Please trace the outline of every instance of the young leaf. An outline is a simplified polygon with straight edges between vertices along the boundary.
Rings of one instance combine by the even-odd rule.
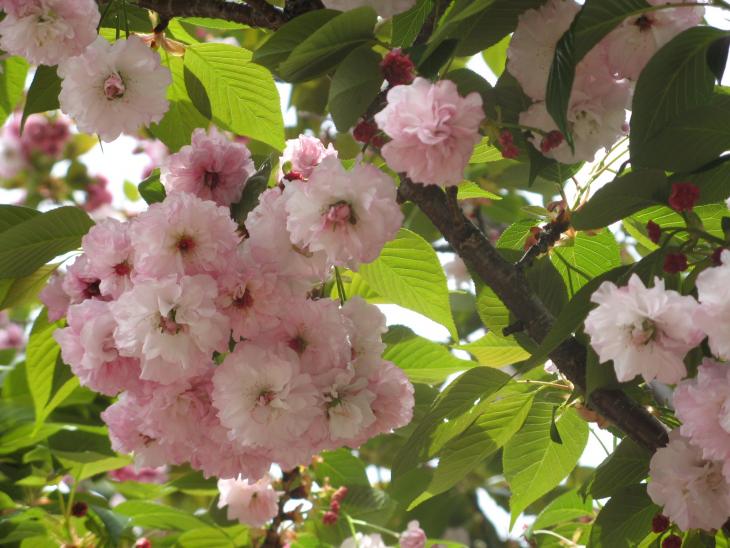
[[[393,344],[389,345],[384,354],[383,358],[394,363],[404,370],[406,374],[412,382],[420,382],[430,384],[443,382],[452,374],[461,372],[476,366],[476,362],[461,359],[456,357],[444,346],[421,337],[414,336]]]
[[[36,418],[36,426],[40,425],[44,418],[44,411],[51,396],[52,389],[57,360],[60,354],[60,347],[53,337],[55,330],[62,326],[62,322],[49,323],[47,319],[47,312],[44,308],[33,326],[27,346],[26,371],[28,383],[33,401]]]
[[[138,185],[138,191],[147,204],[151,204],[161,202],[165,199],[166,195],[165,189],[160,180],[160,169],[155,169],[147,178]]]
[[[435,3],[434,0],[418,0],[417,4],[410,9],[402,13],[396,15],[393,19],[393,28],[391,44],[395,47],[408,47],[412,45],[433,9]]]
[[[525,350],[515,341],[513,337],[505,338],[492,332],[477,340],[465,345],[461,345],[454,347],[460,350],[465,350],[472,354],[482,366],[495,367],[499,368],[517,363],[528,358],[530,354]]]
[[[29,66],[27,61],[21,57],[10,57],[0,60],[0,125],[2,125],[15,108],[22,98],[24,89],[25,81]]]
[[[591,530],[590,545],[596,548],[627,548],[635,546],[651,532],[652,518],[662,509],[653,503],[647,493],[645,484],[629,486],[614,495],[603,508],[600,512]]]
[[[349,53],[334,74],[330,88],[328,106],[338,131],[344,132],[355,125],[358,119],[365,111],[379,93],[384,78],[380,68],[381,56],[373,51],[369,45],[364,45]]]
[[[361,266],[360,273],[364,280],[380,295],[391,302],[420,313],[429,318],[445,326],[456,341],[458,336],[451,312],[445,274],[434,250],[423,238],[406,229],[401,229],[395,239],[385,245],[379,258],[372,262]]]
[[[651,455],[648,451],[627,437],[618,446],[615,451],[604,460],[596,469],[589,489],[594,498],[604,498],[613,496],[621,489],[627,486],[640,483],[646,478],[649,472],[649,463]]]
[[[22,116],[21,127],[21,132],[29,115],[58,109],[60,107],[58,98],[61,90],[61,80],[57,74],[56,67],[51,67],[42,65],[37,68],[32,82],[27,94],[26,101]]]

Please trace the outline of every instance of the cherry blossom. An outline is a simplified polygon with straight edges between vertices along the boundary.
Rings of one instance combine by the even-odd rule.
[[[135,134],[139,128],[160,121],[170,106],[166,98],[167,88],[171,82],[171,71],[161,65],[159,54],[146,46],[142,40],[134,35],[111,44],[99,36],[83,54],[63,61],[58,68],[58,74],[63,80],[59,99],[62,111],[72,117],[81,131],[89,133],[97,133],[103,141],[113,141],[122,134]]]
[[[279,494],[272,487],[270,478],[266,476],[253,483],[240,477],[231,479],[219,479],[218,484],[219,495],[218,508],[227,507],[227,515],[230,520],[237,520],[242,523],[254,527],[260,527],[277,515]]]
[[[22,2],[11,2],[5,6],[6,16],[0,23],[0,48],[13,55],[21,55],[34,64],[55,65],[71,57],[81,54],[97,37],[96,30],[100,20],[100,14],[95,0],[26,0]]]
[[[667,516],[683,531],[696,528],[709,530],[721,528],[730,513],[730,486],[722,475],[722,463],[718,461],[709,461],[702,458],[700,449],[694,446],[675,429],[670,435],[670,440],[668,445],[657,450],[652,457],[650,464],[650,481],[647,488],[650,497],[657,504],[663,506],[663,513]]]
[[[400,536],[399,540],[400,548],[424,548],[427,538],[425,532],[421,529],[418,521],[414,520],[409,522],[407,528]]]
[[[605,282],[592,294],[591,301],[600,305],[590,312],[585,322],[585,330],[591,339],[591,343],[602,363],[613,359],[615,372],[619,381],[626,382],[641,374],[647,383],[655,379],[665,383],[675,384],[687,375],[683,359],[685,354],[702,340],[703,335],[695,326],[692,318],[697,308],[697,303],[693,298],[665,289],[663,280],[656,277],[654,287],[646,288],[638,276],[633,274],[626,287],[618,287],[610,282]]]
[[[250,152],[245,145],[231,141],[213,125],[207,133],[199,128],[193,132],[191,145],[185,146],[178,152],[167,157],[161,167],[160,178],[168,193],[179,191],[191,193],[204,200],[211,200],[222,206],[227,206],[240,200],[246,181],[255,171]]]
[[[101,295],[117,298],[125,291],[132,288],[131,276],[134,266],[134,253],[129,236],[129,224],[109,218],[98,223],[89,230],[82,240],[82,247],[88,259],[88,270],[91,275],[99,279],[99,290]]]
[[[314,252],[324,251],[331,262],[357,270],[358,263],[367,263],[376,259],[385,243],[394,237],[400,227],[403,217],[396,200],[396,189],[392,179],[372,165],[358,164],[350,171],[346,171],[337,158],[327,157],[312,173],[308,182],[294,181],[287,184],[284,194],[286,199],[287,225],[293,244]]]
[[[460,96],[454,83],[448,80],[441,80],[434,84],[423,78],[416,78],[412,84],[393,87],[387,94],[388,105],[374,117],[377,124],[392,140],[382,147],[381,153],[390,168],[397,172],[403,172],[415,182],[445,186],[456,185],[463,181],[464,171],[475,145],[480,141],[479,126],[484,118],[481,96],[474,91],[464,98]]]
[[[389,18],[396,14],[406,11],[416,4],[416,0],[324,0],[324,3],[327,8],[340,10],[344,11],[366,6],[372,7],[379,15],[385,18]]]
[[[287,140],[285,148],[280,159],[280,167],[288,164],[292,165],[290,171],[299,175],[305,179],[309,178],[312,172],[325,158],[330,157],[337,158],[338,154],[331,143],[326,147],[320,140],[315,137],[305,135],[301,135],[296,139]]]
[[[730,340],[727,335],[730,328],[730,320],[728,314],[730,310],[730,285],[728,281],[730,274],[730,251],[725,250],[720,253],[721,265],[704,270],[697,278],[696,285],[698,293],[698,298],[701,305],[697,310],[694,319],[696,324],[708,337],[709,346],[715,356],[723,360],[730,360]]]

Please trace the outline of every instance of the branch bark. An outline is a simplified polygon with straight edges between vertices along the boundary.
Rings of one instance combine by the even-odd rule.
[[[286,22],[283,12],[263,0],[249,0],[248,5],[220,0],[137,0],[137,4],[141,7],[155,11],[163,17],[201,17],[222,19],[251,26],[276,30]]]
[[[455,209],[439,187],[414,183],[403,177],[399,190],[399,199],[413,202],[425,213],[471,270],[479,276],[495,293],[523,325],[528,335],[538,343],[544,339],[551,329],[555,319],[542,302],[531,289],[522,271],[504,259],[481,232],[463,214],[460,209]],[[666,428],[643,407],[620,390],[597,389],[591,394],[589,404],[595,410],[621,429],[636,442],[652,451],[664,446],[668,441]],[[576,387],[585,393],[586,385],[586,350],[579,341],[572,337],[566,340],[549,355],[558,368]]]

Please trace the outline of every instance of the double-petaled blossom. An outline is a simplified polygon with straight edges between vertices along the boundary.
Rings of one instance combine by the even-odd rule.
[[[217,508],[227,507],[227,515],[230,520],[237,520],[241,523],[254,527],[260,527],[276,516],[278,512],[278,506],[279,494],[272,488],[270,477],[266,476],[253,483],[243,478],[222,479],[218,480],[218,489],[220,494]]]

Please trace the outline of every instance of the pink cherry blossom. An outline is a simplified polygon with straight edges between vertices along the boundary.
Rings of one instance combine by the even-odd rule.
[[[366,433],[366,438],[360,441],[361,444],[368,438],[380,434],[388,433],[406,425],[411,421],[413,415],[414,399],[414,388],[401,369],[390,362],[383,361],[369,380],[368,390],[372,391],[377,396],[371,406],[376,418],[375,422],[371,424]]]
[[[730,360],[730,339],[728,335],[730,328],[730,283],[730,251],[726,250],[720,254],[721,266],[706,269],[697,276],[696,285],[701,306],[697,310],[694,318],[697,327],[707,334],[710,348],[715,355],[723,360]]]
[[[208,276],[200,275],[140,282],[109,306],[118,326],[113,334],[121,355],[140,359],[142,367],[141,379],[167,384],[200,374],[206,367],[214,351],[226,352],[230,329],[228,319],[217,310],[215,303],[218,293],[216,282]]]
[[[46,285],[39,295],[39,299],[47,309],[47,317],[50,322],[55,322],[67,315],[66,314],[70,303],[70,297],[63,289],[64,279],[65,275],[55,270]]]
[[[63,281],[63,290],[70,298],[71,304],[77,304],[87,299],[106,299],[101,295],[100,286],[101,280],[92,272],[88,258],[85,254],[78,257],[69,267]]]
[[[69,120],[63,116],[51,118],[41,114],[33,114],[27,117],[22,135],[21,130],[22,115],[16,113],[10,119],[3,132],[3,139],[11,139],[19,143],[25,158],[29,160],[35,153],[56,158],[62,153],[71,136]]]
[[[336,375],[332,383],[324,389],[323,398],[330,438],[336,442],[335,447],[346,441],[362,437],[365,430],[375,422],[376,418],[373,412],[372,405],[377,396],[368,389],[368,380],[363,377],[356,377],[353,369],[342,369]]]
[[[56,331],[53,336],[60,345],[63,359],[71,368],[73,372],[80,380],[81,384],[101,393],[112,396],[126,389],[133,389],[139,384],[140,366],[137,359],[121,357],[115,346],[113,334],[117,324],[109,311],[109,303],[91,299],[70,307],[68,314],[68,327]]]
[[[345,327],[347,328],[351,347],[351,354],[352,364],[356,372],[361,376],[369,377],[375,372],[382,362],[381,358],[386,346],[382,341],[382,335],[387,331],[386,318],[379,308],[367,302],[359,296],[354,296],[346,302],[342,309],[342,314],[345,318]]]
[[[103,141],[113,141],[123,133],[133,135],[142,127],[160,121],[170,106],[166,98],[167,88],[171,82],[170,70],[161,65],[159,54],[146,46],[139,37],[133,35],[126,39],[121,39],[112,44],[99,36],[82,55],[66,60],[59,65],[58,74],[63,80],[59,99],[62,111],[72,117],[81,131],[98,134]]]
[[[407,528],[400,536],[399,540],[400,548],[424,548],[427,540],[425,532],[421,529],[418,521],[414,520],[409,522]]]
[[[460,97],[455,84],[447,79],[433,83],[423,78],[416,78],[411,85],[396,86],[389,91],[387,97],[388,105],[374,117],[377,124],[392,140],[382,147],[381,153],[390,168],[397,172],[403,172],[415,182],[445,186],[456,185],[463,181],[464,170],[475,146],[480,140],[479,127],[484,117],[481,96],[474,91],[464,98]]]
[[[26,342],[26,338],[22,326],[11,322],[6,325],[0,327],[0,350],[9,349],[19,349],[23,348]]]
[[[106,205],[112,204],[113,196],[108,189],[108,181],[105,177],[97,175],[86,187],[86,198],[83,206],[86,211],[90,212],[94,212]]]
[[[153,467],[143,467],[137,468],[133,465],[129,465],[118,469],[108,472],[109,477],[118,482],[131,481],[143,483],[165,484],[168,480],[167,466]]]
[[[191,145],[185,146],[178,152],[166,158],[160,172],[161,180],[168,193],[179,191],[191,193],[204,200],[211,200],[222,206],[227,206],[240,200],[246,181],[255,171],[250,152],[245,145],[231,141],[213,125],[207,134],[201,127],[194,130]]]
[[[368,534],[364,534],[358,531],[355,536],[347,539],[341,543],[340,548],[387,548],[387,547],[380,534],[374,533]]]
[[[220,495],[217,508],[227,507],[227,516],[229,520],[237,520],[241,523],[253,527],[261,527],[278,514],[278,503],[279,495],[273,488],[269,477],[262,478],[254,483],[248,481],[239,477],[235,479],[218,479],[218,488]]]
[[[396,189],[392,179],[372,165],[359,164],[347,172],[336,158],[328,157],[313,171],[309,181],[293,181],[288,184],[284,192],[288,214],[287,225],[293,244],[314,252],[324,251],[331,262],[356,269],[359,263],[367,263],[376,259],[385,243],[394,237],[400,227],[403,217],[396,200]]]
[[[326,147],[318,138],[305,135],[300,135],[297,139],[287,140],[285,148],[280,159],[280,166],[284,166],[288,162],[292,165],[290,171],[297,173],[307,180],[311,175],[312,171],[319,165],[324,158],[331,157],[337,158],[338,153],[333,147],[331,143]]]
[[[242,246],[248,263],[263,265],[276,272],[280,281],[287,284],[294,294],[304,295],[327,277],[331,266],[324,251],[313,251],[295,246],[291,240],[286,225],[287,221],[286,200],[279,188],[275,187],[267,190],[260,195],[258,204],[246,219],[246,228],[249,235]]]
[[[608,66],[617,76],[637,80],[641,72],[655,52],[677,35],[688,28],[701,24],[704,15],[705,7],[682,7],[656,10],[628,18],[609,34],[602,42],[608,53]],[[649,4],[656,6],[680,3],[684,0],[648,0]]]
[[[639,277],[633,274],[626,287],[618,287],[610,282],[603,282],[590,299],[599,306],[590,312],[585,322],[585,332],[591,337],[591,344],[602,362],[613,360],[617,378],[621,382],[627,382],[640,374],[647,383],[656,378],[661,382],[675,384],[687,375],[683,359],[687,352],[701,341],[703,336],[692,320],[698,303],[692,298],[664,288],[664,280],[656,278],[653,288],[646,288]]]
[[[133,250],[129,236],[130,223],[124,223],[110,218],[101,221],[91,228],[82,240],[82,247],[88,260],[88,269],[89,273],[100,280],[99,287],[101,295],[116,298],[132,287],[131,276],[134,265],[134,259]]]
[[[0,48],[13,55],[21,55],[34,64],[55,65],[71,57],[81,54],[97,37],[96,28],[100,20],[100,14],[95,0],[28,0],[21,2],[14,0],[5,5],[6,16],[0,24]]]
[[[228,209],[186,193],[172,193],[161,203],[152,204],[147,211],[138,216],[130,229],[130,238],[135,251],[135,271],[140,279],[156,278],[168,275],[198,274],[205,273],[216,275],[228,268],[240,240],[235,222],[231,219]]]
[[[544,100],[550,68],[552,64],[556,46],[561,37],[569,27],[581,7],[573,0],[550,0],[538,9],[525,10],[519,17],[517,27],[510,42],[507,54],[508,61],[507,68],[520,84],[524,92],[533,99],[539,101]]]
[[[222,424],[231,430],[231,436],[242,445],[269,448],[287,448],[308,429],[319,412],[316,405],[317,391],[309,375],[300,373],[297,354],[285,347],[260,346],[251,342],[241,342],[236,348],[215,371],[214,380],[213,401]]]
[[[673,400],[677,417],[682,421],[681,432],[691,443],[701,449],[703,458],[722,462],[724,475],[730,480],[730,366],[706,358],[699,367],[697,377],[693,379],[688,379],[681,382],[674,393]]]
[[[696,528],[708,530],[721,528],[730,513],[730,486],[722,475],[722,462],[703,460],[700,449],[691,444],[687,439],[681,436],[677,429],[670,433],[669,445],[655,451],[650,464],[650,480],[647,490],[652,500],[663,507],[662,513],[668,517],[683,531]]]

